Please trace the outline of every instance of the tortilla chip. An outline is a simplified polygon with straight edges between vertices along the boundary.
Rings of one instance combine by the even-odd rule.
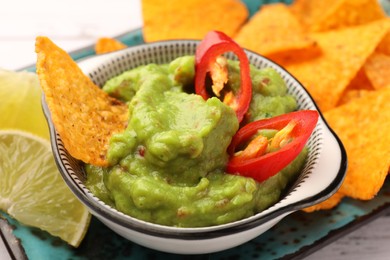
[[[378,52],[375,52],[369,57],[364,66],[364,70],[372,84],[372,85],[375,89],[379,89],[385,87],[390,87],[390,55],[386,55]]]
[[[42,89],[43,89],[46,101],[50,110],[53,123],[61,138],[67,151],[74,157],[87,163],[99,166],[107,166],[108,164],[106,157],[110,137],[115,133],[123,131],[127,125],[128,117],[128,110],[127,105],[109,96],[89,79],[67,53],[54,44],[51,40],[46,37],[37,37],[36,41],[37,63],[37,71]]]
[[[285,4],[280,3],[274,4],[265,5],[256,13],[254,15],[247,24],[245,24],[237,34],[234,39],[240,46],[261,54],[267,56],[275,53],[308,48],[315,45],[315,42],[305,33],[303,28],[300,23]]]
[[[390,88],[384,88],[382,89],[368,93],[363,97],[354,100],[342,106],[336,108],[324,113],[325,118],[344,144],[348,158],[348,167],[345,179],[339,191],[349,197],[357,199],[366,200],[372,199],[378,192],[382,186],[389,170],[390,162],[390,101]]]
[[[276,53],[267,55],[267,57],[276,63],[282,65],[286,64],[290,64],[291,65],[295,63],[299,63],[303,61],[307,61],[311,59],[318,58],[322,53],[321,47],[316,43],[314,45],[304,49],[297,50],[293,50]]]
[[[345,196],[340,192],[338,191],[326,200],[318,204],[316,204],[307,208],[303,209],[303,211],[308,212],[308,213],[320,210],[326,210],[331,209],[337,206]]]
[[[372,54],[378,44],[388,30],[390,25],[387,19],[383,19],[369,24],[323,33],[317,33],[313,34],[313,38],[315,39],[322,51],[321,55],[308,59],[301,60],[299,56],[296,58],[300,60],[279,60],[279,63],[295,76],[309,91],[317,103],[321,110],[326,111],[336,106],[341,96],[348,85],[352,80],[363,65],[368,57]]]
[[[346,27],[359,25],[382,19],[387,16],[380,5],[378,0],[336,0],[328,1],[322,0],[318,1],[306,0],[300,0],[293,4],[291,8],[303,21],[309,30],[318,32],[323,31],[338,29]]]
[[[221,0],[217,1],[201,0],[190,0],[186,1],[178,0],[172,0],[168,3],[164,0],[142,0],[142,12],[144,24],[143,29],[143,34],[145,42],[174,39],[202,39],[209,31],[214,30],[221,31],[231,37],[235,34],[243,23],[247,20],[249,13],[245,5],[240,0]]]
[[[346,88],[343,93],[338,102],[337,106],[347,103],[352,100],[356,98],[358,98],[374,90],[374,89],[364,70],[365,69],[360,69],[356,76],[352,80]]]
[[[106,37],[102,37],[104,38],[99,38],[95,45],[95,50],[96,54],[102,54],[111,52],[127,48],[127,45],[126,45],[119,41],[115,39]]]
[[[390,57],[390,31],[388,31],[388,32],[379,44],[377,48],[377,52],[384,53],[382,54],[389,55]]]
[[[363,68],[361,68],[356,75],[348,85],[346,90],[363,90],[361,89],[368,90],[374,90],[374,88],[372,85],[370,80],[369,80],[365,71]]]
[[[340,99],[338,103],[338,106],[345,104],[353,100],[364,96],[368,94],[369,93],[373,92],[373,90],[359,89],[349,89],[347,90],[346,90]]]
[[[302,23],[306,29],[310,29],[311,26],[316,24],[324,17],[328,16],[328,14],[333,13],[337,8],[337,6],[341,4],[342,0],[315,0],[317,1],[309,0],[296,0],[290,5],[290,9]]]

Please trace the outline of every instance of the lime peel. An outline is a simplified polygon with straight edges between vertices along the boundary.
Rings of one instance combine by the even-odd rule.
[[[18,130],[0,130],[0,153],[2,156],[0,162],[0,209],[23,224],[39,228],[46,231],[54,236],[59,237],[74,247],[78,246],[86,234],[90,221],[91,216],[87,209],[74,195],[66,185],[61,176],[54,161],[49,141],[30,133]]]
[[[41,101],[42,91],[39,83],[38,76],[34,73],[26,71],[17,72],[0,69],[0,114],[0,129],[18,129],[32,133],[44,138],[49,139],[49,133],[45,117],[44,116],[41,105]]]

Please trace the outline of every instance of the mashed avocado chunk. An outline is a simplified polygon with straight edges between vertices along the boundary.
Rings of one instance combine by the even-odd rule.
[[[129,123],[125,132],[114,135],[111,139],[108,156],[111,167],[106,169],[86,164],[87,180],[86,186],[104,202],[133,217],[158,224],[183,227],[197,227],[223,224],[247,217],[265,209],[279,200],[284,190],[292,180],[296,178],[302,168],[307,154],[306,149],[287,167],[276,175],[261,183],[249,178],[224,173],[224,169],[229,157],[226,151],[239,125],[234,111],[215,97],[206,100],[193,93],[194,63],[194,56],[185,56],[163,65],[149,64],[126,72],[108,81],[103,89],[111,95],[128,103],[129,109]],[[251,68],[254,93],[250,111],[250,120],[272,116],[293,111],[296,107],[295,99],[287,94],[286,86],[277,72],[271,69],[260,70]],[[236,88],[239,81],[238,63],[229,61],[229,82],[231,88]]]

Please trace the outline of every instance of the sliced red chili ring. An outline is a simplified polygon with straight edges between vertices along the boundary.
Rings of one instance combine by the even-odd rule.
[[[227,52],[233,52],[238,57],[240,65],[240,88],[234,95],[228,94],[226,103],[235,110],[239,122],[241,122],[250,105],[252,94],[252,84],[250,74],[249,61],[244,51],[240,46],[224,33],[217,31],[210,31],[201,42],[197,48],[195,58],[195,67],[196,71],[195,76],[195,92],[207,100],[210,96],[206,88],[206,83],[205,83],[207,75],[212,69],[213,65],[217,62],[217,58]]]
[[[228,150],[231,157],[227,165],[226,170],[228,173],[240,175],[253,178],[258,181],[261,182],[276,174],[284,168],[296,158],[302,150],[307,142],[317,123],[319,115],[317,111],[313,110],[302,110],[267,119],[259,120],[248,124],[239,129],[233,138]],[[254,156],[244,157],[239,155],[236,150],[255,137],[259,130],[268,129],[272,129],[280,131],[286,127],[288,125],[287,134],[288,141],[284,144],[280,145],[280,140],[276,142],[279,143],[278,149],[272,149],[268,152],[259,154],[255,151],[251,153]]]

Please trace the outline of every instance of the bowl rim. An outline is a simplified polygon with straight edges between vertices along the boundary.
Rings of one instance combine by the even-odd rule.
[[[122,227],[152,236],[186,240],[200,240],[220,237],[246,231],[264,224],[269,221],[283,216],[293,212],[316,204],[325,200],[334,194],[339,188],[344,178],[347,167],[347,154],[343,144],[337,135],[328,124],[313,98],[300,81],[298,80],[282,66],[267,58],[255,52],[245,49],[245,52],[258,56],[279,69],[294,79],[299,87],[307,94],[310,102],[315,106],[326,129],[337,144],[341,155],[339,168],[332,182],[324,189],[312,196],[281,207],[262,216],[257,217],[236,225],[228,225],[236,222],[216,226],[187,228],[166,226],[152,223],[134,218],[118,211],[104,204],[100,205],[97,201],[91,202],[91,198],[77,184],[75,180],[71,178],[62,160],[58,145],[61,140],[51,120],[51,116],[43,93],[42,96],[42,108],[48,124],[50,133],[50,141],[55,161],[62,177],[76,197],[92,211],[98,218],[102,217]],[[100,57],[109,57],[121,52],[129,52],[140,47],[166,44],[189,43],[199,43],[199,40],[168,40],[142,44],[128,47],[118,51],[105,54],[101,54],[81,59],[76,62],[80,63]],[[70,158],[74,158],[67,154]]]

